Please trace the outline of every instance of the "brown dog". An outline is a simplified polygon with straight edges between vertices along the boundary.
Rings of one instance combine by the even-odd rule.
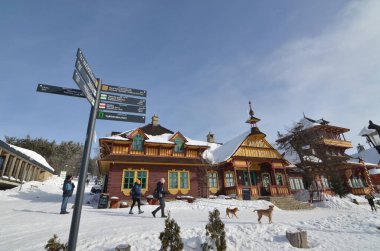
[[[253,212],[257,211],[258,217],[258,222],[261,223],[261,219],[263,215],[267,216],[269,219],[269,223],[272,223],[272,215],[274,206],[272,205],[270,205],[268,209],[262,209],[254,210]]]
[[[238,208],[235,208],[231,209],[227,207],[226,212],[226,217],[227,215],[230,219],[230,214],[232,214],[232,218],[234,215],[237,219],[238,218],[236,214],[237,212],[238,210],[239,212]]]

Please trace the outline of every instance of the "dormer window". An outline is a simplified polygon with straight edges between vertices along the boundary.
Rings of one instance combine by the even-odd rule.
[[[174,146],[174,151],[178,153],[182,153],[184,150],[184,140],[183,140],[180,138],[176,138],[175,140],[174,138],[175,148]]]
[[[139,134],[136,134],[133,138],[132,149],[138,151],[143,151],[143,136]]]

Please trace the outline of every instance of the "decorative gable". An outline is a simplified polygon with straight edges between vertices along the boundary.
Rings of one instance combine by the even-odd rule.
[[[240,157],[262,158],[271,159],[283,159],[282,155],[276,150],[267,142],[265,138],[264,138],[259,135],[249,135],[241,144],[233,155],[233,157],[239,156]]]
[[[127,138],[129,139],[133,139],[134,137],[135,136],[139,134],[145,139],[143,140],[145,140],[149,139],[147,135],[139,128],[137,128],[137,129],[130,133]]]

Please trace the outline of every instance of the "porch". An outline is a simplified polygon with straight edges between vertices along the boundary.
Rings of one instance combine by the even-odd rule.
[[[269,187],[265,187],[257,185],[252,185],[254,186],[240,186],[226,187],[225,189],[225,193],[226,195],[230,195],[235,194],[239,199],[248,200],[253,199],[251,198],[257,199],[258,197],[265,196],[287,196],[291,195],[289,188],[287,186],[271,185],[267,186]]]

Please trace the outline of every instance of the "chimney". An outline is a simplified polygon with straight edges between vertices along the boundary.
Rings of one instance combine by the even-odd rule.
[[[365,150],[364,146],[359,143],[357,147],[357,149],[358,153],[359,153]]]
[[[207,142],[210,143],[216,143],[214,137],[214,133],[213,135],[210,131],[207,136]]]
[[[158,126],[159,125],[158,120],[159,117],[158,116],[154,114],[152,117],[152,125],[154,126]]]

